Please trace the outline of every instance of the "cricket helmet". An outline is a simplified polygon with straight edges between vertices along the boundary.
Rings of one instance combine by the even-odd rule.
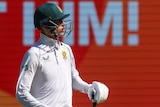
[[[68,17],[70,14],[64,14],[61,8],[57,5],[53,3],[46,3],[41,5],[35,10],[34,17],[34,24],[35,28],[39,28],[37,29],[41,30],[41,24],[45,24],[44,23],[49,26],[51,26],[55,25],[56,26],[53,22],[56,20],[60,20]]]

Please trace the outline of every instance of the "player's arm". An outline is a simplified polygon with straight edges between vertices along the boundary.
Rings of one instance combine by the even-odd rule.
[[[72,87],[76,90],[78,90],[84,93],[88,94],[89,99],[95,101],[97,103],[101,103],[105,101],[108,97],[109,89],[106,85],[100,82],[95,81],[91,84],[89,84],[81,79],[81,77],[80,77],[75,65],[75,61],[72,51],[71,51],[72,67]],[[94,99],[93,97],[94,94]]]
[[[32,96],[30,92],[31,86],[34,76],[35,75],[38,64],[38,58],[36,54],[31,51],[30,51],[26,53],[22,61],[21,67],[20,69],[20,73],[17,84],[16,89],[16,97],[19,102],[23,105],[29,107],[47,107],[47,106],[43,104]]]
[[[87,93],[88,91],[89,86],[90,88],[90,84],[86,83],[88,82],[83,81],[81,77],[80,78],[79,73],[76,68],[74,56],[72,50],[69,45],[65,45],[63,46],[67,46],[66,47],[68,50],[70,55],[71,67],[72,82],[72,88],[79,91],[83,93]]]

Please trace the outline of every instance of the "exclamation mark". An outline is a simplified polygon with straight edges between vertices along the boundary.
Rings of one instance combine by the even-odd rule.
[[[6,1],[0,1],[0,13],[6,13],[7,11],[7,5]]]
[[[34,7],[34,2],[32,1],[25,1],[23,4],[23,45],[26,46],[32,45],[35,41],[35,37],[34,30],[33,21]]]
[[[139,15],[138,8],[138,2],[136,1],[131,1],[129,2],[128,3],[128,29],[130,33],[131,31],[131,34],[128,34],[128,45],[131,46],[137,46],[139,43],[139,39],[138,30],[139,28],[138,19],[139,21],[138,16]]]

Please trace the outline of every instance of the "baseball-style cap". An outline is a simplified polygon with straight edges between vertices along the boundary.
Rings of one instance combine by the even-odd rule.
[[[34,22],[35,28],[41,29],[40,28],[40,21],[44,19],[50,17],[54,22],[54,20],[58,20],[66,18],[71,14],[64,14],[61,8],[57,5],[53,3],[46,3],[41,5],[36,9],[36,10],[34,14]]]

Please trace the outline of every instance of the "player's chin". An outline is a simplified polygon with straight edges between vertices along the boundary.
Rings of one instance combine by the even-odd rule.
[[[59,33],[59,37],[63,37],[64,35],[63,31],[62,33]]]

